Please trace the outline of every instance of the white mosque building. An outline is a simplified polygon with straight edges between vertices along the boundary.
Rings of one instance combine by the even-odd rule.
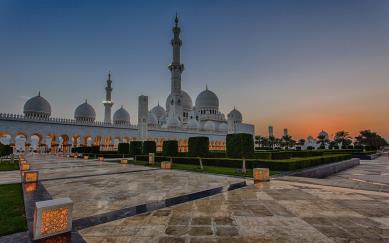
[[[26,146],[31,146],[32,136],[39,140],[39,146],[54,147],[62,151],[70,151],[71,147],[83,145],[98,145],[103,149],[111,149],[120,142],[128,142],[132,140],[155,140],[157,144],[157,149],[161,149],[163,140],[174,139],[179,141],[180,151],[187,151],[187,138],[195,136],[208,136],[210,140],[210,149],[217,150],[225,150],[225,138],[228,133],[248,133],[254,135],[254,125],[243,123],[242,114],[235,108],[230,111],[227,116],[219,110],[219,99],[215,93],[206,87],[196,98],[194,105],[189,94],[182,89],[181,82],[181,75],[184,70],[184,66],[180,61],[180,50],[182,43],[180,36],[179,20],[176,15],[171,43],[173,50],[173,61],[168,67],[171,73],[171,92],[166,99],[165,108],[159,104],[149,110],[147,96],[139,95],[138,106],[138,125],[132,125],[129,112],[122,106],[111,115],[113,103],[111,94],[113,90],[112,86],[111,73],[108,74],[105,99],[104,103],[104,122],[96,121],[96,111],[86,100],[74,110],[74,119],[56,118],[51,118],[51,105],[40,93],[26,102],[23,111],[23,115],[0,113],[0,137],[8,136],[10,144],[16,144],[16,137],[23,137]]]

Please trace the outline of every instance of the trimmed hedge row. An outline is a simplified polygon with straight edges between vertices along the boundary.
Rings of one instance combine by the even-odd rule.
[[[227,134],[226,139],[226,149],[227,157],[234,158],[251,158],[254,154],[254,142],[253,137],[251,134],[243,133],[239,133],[235,134]]]
[[[285,171],[300,169],[325,164],[336,162],[352,158],[350,154],[341,155],[331,155],[317,156],[309,158],[297,158],[285,160],[256,160],[250,159],[246,160],[246,168],[249,169],[260,167],[263,168],[269,168],[270,170]],[[235,168],[239,169],[242,168],[242,159],[216,158],[202,158],[202,162],[204,166],[217,166],[222,167]],[[172,160],[173,163],[184,164],[190,164],[199,165],[199,159],[195,157],[173,157]],[[164,156],[156,156],[155,161],[158,162],[170,160],[170,157]],[[144,161],[148,160],[148,156],[137,156],[136,160]]]
[[[190,137],[188,141],[188,152],[189,156],[194,157],[204,157],[208,156],[209,152],[209,138],[207,137]]]
[[[12,154],[12,147],[9,145],[5,145],[1,143],[0,144],[0,156],[7,156],[11,154]]]

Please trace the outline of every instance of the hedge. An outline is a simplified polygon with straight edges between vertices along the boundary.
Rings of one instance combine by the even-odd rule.
[[[142,142],[140,141],[131,141],[130,144],[129,153],[133,156],[137,155],[141,155],[142,153]]]
[[[0,143],[0,156],[7,156],[11,154],[12,154],[12,147],[9,145],[5,145]]]
[[[253,137],[251,134],[243,133],[238,133],[236,134],[227,134],[226,139],[226,148],[227,156],[231,158],[249,158],[253,157],[254,153],[254,142]]]
[[[100,147],[98,146],[83,146],[79,147],[75,147],[71,149],[71,152],[74,153],[91,154],[98,154],[100,151]]]
[[[166,156],[176,156],[178,153],[178,141],[174,140],[168,140],[163,142],[163,155]]]
[[[319,156],[304,158],[296,158],[284,160],[266,160],[250,159],[246,160],[246,168],[249,169],[260,167],[263,168],[269,168],[270,170],[285,171],[300,169],[325,164],[336,162],[352,158],[351,154],[340,154],[338,155],[329,155]],[[204,166],[218,166],[223,167],[234,168],[238,169],[242,168],[242,159],[218,158],[202,158],[202,162]],[[172,159],[173,165],[174,163],[181,164],[189,164],[198,165],[199,161],[197,157],[173,157]],[[156,156],[155,161],[157,162],[166,161],[170,159],[170,157],[164,156]],[[148,160],[148,156],[137,156],[137,160],[144,161]]]
[[[209,138],[207,137],[190,137],[188,141],[188,155],[192,157],[204,157],[208,156],[209,152]]]
[[[156,153],[156,142],[154,141],[144,141],[143,144],[143,154],[148,155],[150,153]]]
[[[118,146],[118,153],[121,154],[129,154],[130,152],[130,147],[129,143],[119,143]]]

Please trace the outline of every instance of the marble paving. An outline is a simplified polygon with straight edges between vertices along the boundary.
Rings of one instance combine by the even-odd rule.
[[[339,188],[334,191],[330,188],[317,185],[292,185],[284,181],[272,181],[268,183],[252,185],[206,198],[159,210],[95,226],[79,231],[83,238],[88,242],[240,242],[372,242],[389,242],[389,193],[357,193],[351,189]]]
[[[325,179],[313,179],[288,177],[274,179],[269,182],[254,185],[242,179],[232,177],[211,175],[173,170],[169,171],[146,167],[91,160],[59,158],[52,156],[36,156],[27,158],[34,168],[39,169],[42,181],[38,185],[46,198],[70,197],[74,202],[74,230],[70,242],[240,242],[389,242],[389,191],[386,191],[389,160],[385,156],[371,161],[362,161],[361,165]],[[2,237],[0,241],[12,242],[11,237]],[[243,182],[249,186],[241,187]]]
[[[385,155],[373,160],[362,160],[360,165],[333,175],[324,179],[320,179],[297,177],[283,177],[278,179],[282,180],[316,184],[338,187],[344,187],[348,188],[364,190],[373,191],[389,192],[389,159],[387,155]]]
[[[93,160],[73,159],[41,158],[35,157],[29,159],[31,165],[39,170],[41,183],[53,198],[69,197],[74,201],[73,218],[78,219],[106,213],[121,209],[149,203],[156,203],[166,199],[220,187],[244,181],[243,179],[230,177],[201,174],[170,170],[163,170],[147,167],[128,164],[124,165],[110,162],[102,162]],[[77,167],[82,165],[86,167]],[[57,165],[58,169],[54,169]]]
[[[1,171],[0,174],[0,184],[7,184],[20,183],[21,181],[20,173],[18,169],[17,171]]]

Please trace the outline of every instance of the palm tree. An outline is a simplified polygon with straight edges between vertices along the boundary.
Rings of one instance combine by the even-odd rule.
[[[351,136],[350,138],[349,132],[342,130],[337,132],[336,133],[334,138],[334,142],[335,142],[339,145],[340,143],[342,148],[348,148],[346,147],[352,144]]]
[[[326,144],[330,143],[329,142],[329,139],[324,135],[323,134],[319,134],[317,138],[318,139],[317,143],[320,144],[320,148],[323,149],[325,148]]]

